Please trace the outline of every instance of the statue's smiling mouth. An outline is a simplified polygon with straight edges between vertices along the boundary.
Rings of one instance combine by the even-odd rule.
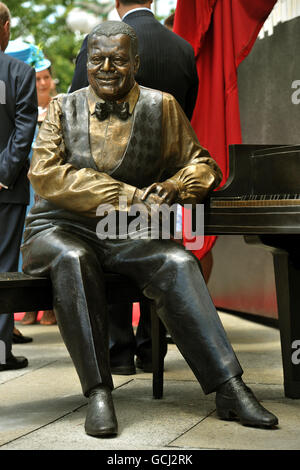
[[[119,76],[117,75],[104,75],[106,76],[101,75],[97,75],[97,77],[96,77],[98,81],[106,82],[110,82],[115,81],[119,79]]]

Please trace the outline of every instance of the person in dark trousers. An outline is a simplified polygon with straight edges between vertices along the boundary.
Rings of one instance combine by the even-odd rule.
[[[198,79],[193,49],[189,43],[162,25],[154,16],[151,10],[152,1],[115,0],[116,8],[122,21],[133,27],[137,35],[139,43],[140,68],[136,76],[137,83],[143,86],[163,91],[172,94],[180,104],[189,120],[191,119],[197,96],[198,88]],[[116,374],[135,374],[134,355],[137,356],[136,365],[146,372],[152,372],[151,321],[149,306],[141,302],[140,307],[140,318],[135,336],[132,327],[132,304],[122,304],[110,306],[110,355],[112,372]],[[70,92],[77,90],[88,85],[87,72],[87,36],[83,42],[82,46],[76,61],[76,66]]]
[[[29,156],[37,119],[37,101],[35,77],[35,70],[28,65],[4,53],[9,41],[10,33],[10,12],[6,5],[0,1],[0,130],[0,272],[13,272],[17,271],[26,210],[26,206],[29,202],[29,182],[27,176],[29,165],[28,154]],[[13,313],[0,315],[0,335],[1,345],[5,344],[5,357],[0,366],[0,371],[25,367],[29,364],[25,357],[15,357],[12,353],[12,344],[14,324]]]

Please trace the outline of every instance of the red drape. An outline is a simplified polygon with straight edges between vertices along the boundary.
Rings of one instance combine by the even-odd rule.
[[[194,48],[199,79],[199,88],[197,100],[192,120],[192,125],[201,144],[207,148],[220,167],[223,173],[223,185],[227,178],[229,169],[228,152],[228,144],[238,144],[242,142],[239,109],[237,81],[237,69],[242,60],[248,55],[264,22],[275,4],[277,0],[178,0],[175,15],[174,32],[187,40]],[[216,237],[205,237],[203,249],[194,252],[200,260],[211,248]]]

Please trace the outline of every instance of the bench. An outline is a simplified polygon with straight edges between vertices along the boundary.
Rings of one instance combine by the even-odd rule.
[[[52,288],[50,279],[42,277],[34,277],[21,273],[0,273],[0,314],[11,312],[17,312],[52,309]],[[111,304],[126,302],[139,302],[143,300],[150,302],[151,310],[152,340],[152,351],[153,379],[152,384],[153,396],[156,400],[162,398],[163,392],[164,342],[166,341],[165,328],[156,314],[154,304],[144,297],[140,290],[126,277],[116,274],[107,273],[105,276],[107,301]]]
[[[279,250],[274,258],[277,292],[282,359],[283,363],[284,387],[285,396],[291,398],[300,398],[300,363],[297,351],[291,350],[291,344],[295,344],[291,340],[295,333],[300,331],[300,298],[298,291],[300,284],[300,270],[295,268],[290,261],[287,253]],[[20,273],[0,273],[0,313],[45,310],[52,308],[52,291],[50,279],[41,277],[33,277]],[[152,338],[153,384],[153,397],[157,399],[162,398],[163,392],[164,342],[166,341],[165,328],[156,314],[154,306],[128,278],[120,275],[107,273],[106,276],[107,302],[113,304],[124,302],[137,302],[144,300],[150,302],[151,310]],[[297,358],[296,362],[292,361],[293,355]],[[286,282],[289,277],[294,282]],[[299,337],[296,344],[300,343]]]

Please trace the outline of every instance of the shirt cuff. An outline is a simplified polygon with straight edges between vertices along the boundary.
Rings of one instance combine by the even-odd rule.
[[[0,182],[0,186],[5,189],[8,189],[8,186],[5,185]]]

